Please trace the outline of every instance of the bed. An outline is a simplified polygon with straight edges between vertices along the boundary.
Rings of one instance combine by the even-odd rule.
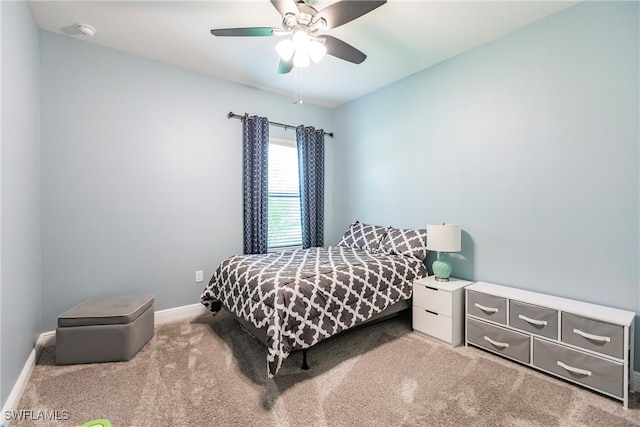
[[[220,264],[201,296],[201,302],[214,313],[224,308],[233,314],[250,332],[267,345],[267,375],[272,378],[292,351],[303,350],[306,366],[306,350],[321,341],[353,327],[368,322],[395,311],[409,307],[408,301],[412,296],[412,280],[428,275],[423,262],[426,255],[426,230],[400,229],[363,224],[357,221],[350,225],[337,246],[282,251],[256,255],[236,255],[226,259]]]

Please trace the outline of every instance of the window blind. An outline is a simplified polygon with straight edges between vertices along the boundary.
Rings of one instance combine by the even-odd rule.
[[[269,182],[268,207],[268,249],[275,249],[295,246],[299,248],[302,244],[298,167],[297,150],[293,143],[286,144],[270,142],[269,150],[268,178]]]

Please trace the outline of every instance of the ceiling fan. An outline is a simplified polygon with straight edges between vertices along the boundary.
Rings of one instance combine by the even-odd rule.
[[[357,64],[362,63],[366,58],[365,54],[342,40],[326,34],[318,34],[324,31],[338,27],[360,17],[385,4],[386,0],[377,1],[359,0],[345,0],[334,3],[318,11],[313,7],[303,0],[270,0],[272,4],[283,17],[282,28],[262,27],[213,29],[210,32],[215,36],[229,36],[252,37],[277,36],[292,35],[292,37],[279,42],[276,48],[281,58],[278,69],[279,74],[287,74],[295,67],[307,67],[310,63],[310,59],[317,62],[326,54]]]

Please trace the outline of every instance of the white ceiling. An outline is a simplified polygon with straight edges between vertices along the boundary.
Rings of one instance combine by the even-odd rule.
[[[215,37],[210,34],[211,28],[248,27],[258,26],[281,27],[281,17],[268,0],[245,0],[223,1],[29,1],[36,23],[40,28],[159,61],[272,92],[294,97],[296,85],[296,72],[283,75],[277,73],[278,57],[274,47],[281,37]],[[299,93],[304,101],[334,107],[370,92],[576,4],[578,1],[521,1],[389,0],[387,4],[351,22],[327,32],[366,53],[369,57],[361,64],[357,65],[329,56],[297,73]],[[78,23],[89,24],[97,30],[93,38],[71,33],[71,28]],[[310,0],[311,4],[319,10],[336,1]]]

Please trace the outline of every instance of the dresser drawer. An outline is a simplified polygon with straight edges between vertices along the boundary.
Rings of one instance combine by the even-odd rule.
[[[577,346],[621,359],[624,359],[624,327],[579,316],[569,313],[562,313],[562,341]]]
[[[533,364],[540,368],[576,382],[592,387],[618,397],[623,397],[623,387],[624,367],[623,363],[618,363],[542,340],[534,337],[534,357]]]
[[[530,360],[530,337],[523,334],[469,318],[467,318],[467,341],[471,343],[492,351],[528,364]]]
[[[554,339],[558,339],[558,311],[552,309],[524,303],[510,299],[509,321],[509,325],[515,328],[528,332]]]
[[[441,314],[451,317],[452,315],[452,293],[447,291],[431,287],[417,283],[414,283],[413,294],[413,305]]]
[[[414,305],[412,308],[412,321],[413,329],[431,336],[448,343],[452,343],[453,334],[452,319],[444,315],[434,313]]]
[[[467,312],[471,315],[496,322],[502,324],[506,324],[506,299],[483,293],[472,291],[468,291],[468,301]]]

